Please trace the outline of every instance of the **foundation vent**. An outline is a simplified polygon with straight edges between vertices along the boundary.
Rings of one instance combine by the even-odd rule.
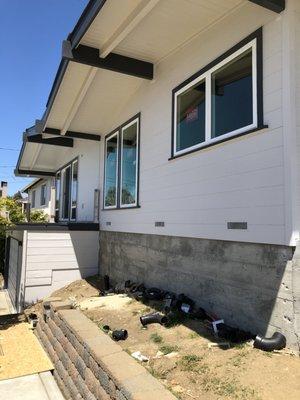
[[[227,229],[234,229],[243,230],[247,230],[247,222],[227,222]]]

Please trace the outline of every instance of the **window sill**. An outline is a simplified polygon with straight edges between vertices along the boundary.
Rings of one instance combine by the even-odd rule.
[[[101,211],[111,211],[120,210],[118,211],[122,210],[135,209],[141,208],[141,206],[139,205],[135,206],[128,206],[124,207],[112,208],[102,208]]]
[[[172,160],[188,155],[192,153],[198,152],[204,149],[215,146],[220,144],[234,139],[239,137],[253,133],[258,131],[263,130],[268,128],[268,125],[262,125],[255,128],[235,135],[227,138],[221,139],[213,143],[211,143],[207,144],[195,149],[186,151],[186,152],[176,155],[172,156],[167,160]]]

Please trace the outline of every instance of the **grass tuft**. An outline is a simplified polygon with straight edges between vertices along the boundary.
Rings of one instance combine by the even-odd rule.
[[[179,350],[179,347],[175,345],[164,345],[159,348],[159,350],[165,355],[166,355],[170,353],[175,352]]]
[[[155,343],[162,343],[163,341],[163,340],[162,336],[158,335],[160,334],[154,333],[150,335],[150,339]]]

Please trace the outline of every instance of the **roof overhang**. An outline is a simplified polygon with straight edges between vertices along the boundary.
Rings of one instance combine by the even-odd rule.
[[[24,188],[19,191],[22,193],[28,193],[29,190],[33,188],[43,180],[42,178],[37,178],[35,179],[24,187]]]
[[[134,0],[121,2],[117,0],[92,0],[88,4],[73,31],[63,43],[62,58],[47,104],[47,108],[43,118],[45,130],[50,127],[60,130],[63,136],[68,131],[87,131],[91,134],[107,133],[112,127],[111,115],[113,110],[115,115],[120,112],[126,103],[142,83],[155,77],[155,66],[195,36],[213,26],[241,7],[247,7],[248,13],[257,13],[258,5],[264,13],[282,12],[285,7],[285,0],[209,0],[197,3],[186,0],[173,0],[171,8],[169,0]]]
[[[100,136],[109,132],[116,122],[116,118],[141,84],[150,85],[150,81],[155,78],[155,67],[192,39],[217,24],[221,24],[224,19],[243,8],[247,14],[256,16],[258,8],[265,18],[273,18],[274,11],[278,13],[285,9],[285,0],[219,0],[194,1],[186,0],[173,0],[170,8],[170,0],[128,0],[120,2],[119,0],[91,0],[88,4],[73,30],[62,46],[62,58],[48,100],[43,118],[36,126],[34,134],[26,134],[17,167],[17,174],[26,174],[29,170],[37,176],[51,174],[55,172],[51,167],[51,163],[61,148],[72,146],[75,139],[100,140]],[[48,149],[53,146],[53,151]]]

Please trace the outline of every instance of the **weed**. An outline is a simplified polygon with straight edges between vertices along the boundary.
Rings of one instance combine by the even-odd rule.
[[[181,370],[183,371],[196,372],[203,373],[208,372],[209,368],[207,364],[201,364],[199,367],[199,363],[203,358],[204,357],[200,357],[194,354],[190,354],[183,356],[179,362],[177,363]]]
[[[205,391],[211,391],[215,394],[219,396],[229,397],[230,399],[243,400],[260,400],[260,398],[253,389],[243,386],[239,382],[235,380],[225,379],[220,378],[206,374],[202,381],[202,386]]]
[[[151,312],[151,308],[147,306],[148,307],[145,307],[139,311],[141,312],[139,313],[143,314],[150,313]]]
[[[178,399],[180,400],[184,399],[182,397],[179,393],[174,390],[173,389],[172,387],[168,387],[169,391]]]
[[[199,335],[195,332],[191,332],[193,333],[190,333],[188,337],[191,339],[195,339],[199,337]]]
[[[245,360],[244,359],[247,355],[247,353],[243,351],[239,351],[237,354],[230,358],[229,363],[233,365],[235,367],[239,367],[243,364]]]
[[[163,338],[158,334],[157,333],[153,333],[152,335],[151,333],[150,339],[155,343],[161,343],[163,342]]]
[[[129,301],[125,304],[130,305],[136,302],[135,301],[134,299],[129,299],[131,300],[127,300]]]
[[[165,355],[166,355],[170,353],[175,352],[179,350],[179,347],[175,345],[176,346],[172,345],[164,345],[159,348],[159,350]]]
[[[152,374],[155,378],[160,379],[166,379],[168,371],[163,370],[159,369],[154,369],[154,367],[153,366],[149,366],[151,367],[147,368],[151,375]]]
[[[270,352],[265,352],[261,353],[263,354],[267,357],[272,358],[273,354]]]

